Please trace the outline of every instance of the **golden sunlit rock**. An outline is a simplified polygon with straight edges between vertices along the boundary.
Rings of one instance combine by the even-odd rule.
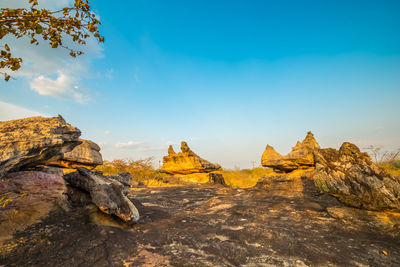
[[[79,129],[70,125],[60,116],[52,118],[36,117],[32,117],[24,119],[0,122],[0,177],[7,172],[13,171],[17,171],[24,168],[33,167],[44,164],[48,161],[57,160],[61,158],[63,154],[69,152],[81,142],[78,139],[81,133]]]
[[[292,151],[288,155],[284,156],[280,155],[272,146],[268,145],[267,146],[262,156],[261,161],[262,166],[266,167],[270,167],[276,170],[288,172],[301,168],[308,168],[314,166],[314,161],[313,150],[320,148],[312,133],[308,132],[305,138],[302,142],[297,142],[296,146],[292,148]]]
[[[213,171],[219,170],[221,167],[217,164],[213,164],[201,158],[192,151],[188,146],[186,142],[181,142],[181,152],[177,153],[176,154],[171,145],[168,150],[168,156],[163,157],[163,170],[170,174],[184,174],[203,173],[207,173]]]

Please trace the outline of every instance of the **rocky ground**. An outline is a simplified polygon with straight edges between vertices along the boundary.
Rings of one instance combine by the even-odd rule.
[[[0,266],[400,266],[400,232],[398,228],[400,221],[397,213],[369,212],[344,206],[331,196],[322,193],[307,179],[279,177],[259,184],[257,188],[247,189],[236,189],[215,185],[189,185],[173,187],[148,187],[134,188],[129,196],[142,214],[139,223],[133,226],[128,226],[119,221],[101,213],[91,202],[87,195],[76,189],[68,188],[68,208],[56,208],[41,220],[23,230],[16,231],[11,238],[2,243],[0,249]]]

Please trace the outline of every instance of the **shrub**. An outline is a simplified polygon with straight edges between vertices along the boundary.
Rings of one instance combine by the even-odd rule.
[[[365,148],[371,156],[375,164],[386,170],[388,172],[394,176],[400,179],[400,149],[399,149],[392,151],[384,151],[383,152],[382,147],[375,147],[371,145],[371,146]]]
[[[104,161],[102,166],[97,166],[95,170],[102,171],[105,175],[109,175],[118,173],[123,172],[129,172],[132,176],[132,181],[142,181],[150,179],[156,179],[162,176],[162,173],[154,168],[153,164],[154,158],[150,157],[145,159],[136,160],[118,159],[111,161]]]

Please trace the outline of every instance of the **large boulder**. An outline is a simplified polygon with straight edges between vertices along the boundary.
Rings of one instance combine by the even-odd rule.
[[[400,210],[400,185],[399,181],[373,163],[370,157],[367,153],[362,153],[356,145],[346,142],[338,150],[330,148],[326,149],[319,149],[314,151],[316,164],[316,169],[313,178],[316,186],[328,193],[336,197],[342,202],[353,207],[362,208],[370,210]]]
[[[285,172],[289,172],[297,169],[308,168],[314,166],[314,160],[313,151],[320,148],[312,133],[308,132],[305,138],[302,142],[297,142],[296,146],[292,148],[291,152],[285,156],[280,155],[272,146],[268,145],[267,146],[262,156],[261,161],[262,166],[266,167],[270,167],[276,170]]]
[[[103,163],[102,155],[100,153],[100,147],[95,143],[89,140],[79,139],[82,143],[74,148],[72,151],[65,153],[61,159],[57,160],[50,161],[46,163],[48,165],[61,167],[66,168],[71,168],[84,167],[90,169],[94,169],[96,166],[104,164]]]
[[[139,219],[139,213],[135,206],[126,196],[123,192],[124,190],[124,185],[112,177],[109,178],[98,172],[93,172],[82,167],[78,167],[76,172],[74,172],[64,175],[64,179],[71,185],[88,192],[90,194],[92,202],[104,213],[116,216],[128,223],[136,223]]]
[[[217,164],[213,164],[201,158],[192,151],[188,146],[186,142],[181,142],[181,152],[177,153],[176,154],[171,145],[168,150],[168,156],[163,157],[163,170],[170,174],[186,174],[203,173],[207,173],[221,169],[221,167]]]
[[[11,237],[15,231],[20,231],[48,216],[50,212],[59,208],[68,209],[66,193],[67,189],[61,170],[47,170],[47,172],[39,171],[29,171],[17,172],[6,174],[4,179],[0,180],[0,244],[5,240]]]
[[[17,171],[24,168],[34,167],[43,164],[48,161],[60,159],[64,153],[71,151],[74,147],[80,144],[79,137],[81,133],[79,129],[70,125],[60,116],[52,118],[36,117],[32,117],[24,119],[0,122],[0,178],[4,176],[7,172]]]

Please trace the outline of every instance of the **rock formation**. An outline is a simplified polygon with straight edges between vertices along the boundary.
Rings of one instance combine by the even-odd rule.
[[[64,153],[71,151],[74,147],[80,144],[79,137],[81,133],[79,129],[70,125],[60,116],[52,118],[34,117],[24,119],[0,122],[0,178],[10,171],[17,171],[24,168],[37,166],[46,162],[60,159]]]
[[[312,133],[308,132],[303,142],[297,142],[296,146],[292,148],[292,151],[288,155],[284,156],[280,155],[272,146],[268,145],[267,146],[262,156],[261,162],[262,166],[266,167],[270,167],[276,170],[285,172],[289,172],[297,169],[308,168],[314,166],[314,160],[313,151],[320,148]]]
[[[354,207],[372,210],[382,210],[391,209],[400,210],[400,183],[390,175],[375,165],[368,154],[360,152],[359,148],[353,144],[345,142],[339,150],[329,148],[327,149],[318,149],[314,151],[316,164],[316,170],[313,178],[316,186],[328,193],[336,197],[344,203]]]
[[[0,180],[0,242],[11,237],[14,231],[20,231],[35,223],[39,222],[48,215],[52,211],[60,207],[67,209],[67,199],[65,193],[67,189],[61,171],[51,170],[53,173],[25,171],[7,174],[3,180]]]
[[[124,190],[124,185],[111,177],[105,176],[98,172],[93,172],[87,169],[80,167],[78,167],[76,172],[71,173],[64,175],[64,179],[71,185],[89,192],[93,203],[104,213],[116,216],[128,223],[133,223],[139,221],[139,212],[131,201],[127,198],[123,192]]]
[[[184,184],[185,182],[204,183],[213,183],[225,185],[222,175],[218,173],[212,173],[222,168],[217,164],[213,164],[203,159],[194,153],[188,146],[186,142],[181,142],[181,152],[177,153],[174,151],[172,146],[169,146],[168,151],[168,156],[163,157],[163,169],[166,173],[171,174],[175,176],[180,176],[180,179],[172,179],[175,180],[181,180]]]
[[[191,151],[186,142],[181,142],[181,152],[177,153],[176,154],[171,145],[168,150],[168,156],[163,157],[163,170],[170,174],[186,174],[203,173],[207,173],[218,170],[221,168],[219,165],[211,163],[201,158],[192,151]]]
[[[99,151],[100,151],[100,147],[95,143],[91,141],[87,140],[79,139],[82,143],[74,148],[73,150],[64,154],[62,158],[58,160],[54,160],[46,163],[46,165],[57,166],[65,168],[71,168],[84,167],[89,169],[93,169],[97,166],[103,164],[102,156]]]

